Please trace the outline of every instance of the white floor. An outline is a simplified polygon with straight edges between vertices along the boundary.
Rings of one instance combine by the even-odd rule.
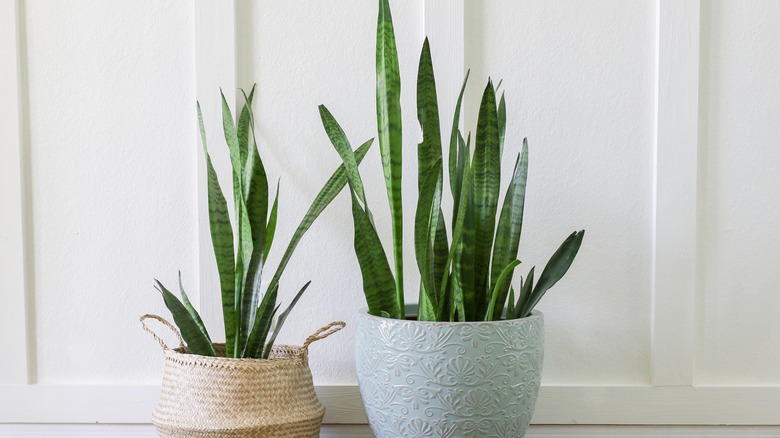
[[[532,426],[526,438],[564,438],[575,437],[586,438],[619,437],[623,438],[638,437],[664,437],[687,438],[724,437],[758,438],[780,437],[780,426]],[[64,425],[60,424],[42,425],[26,425],[4,424],[0,426],[0,437],[42,437],[50,438],[69,437],[104,437],[111,438],[156,437],[153,427],[146,425]],[[328,425],[323,427],[321,438],[372,438],[366,425]]]

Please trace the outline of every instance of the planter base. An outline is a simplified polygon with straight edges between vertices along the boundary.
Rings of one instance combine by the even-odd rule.
[[[359,387],[371,429],[378,438],[389,437],[523,437],[533,414],[540,383],[543,358],[543,316],[537,311],[529,317],[517,320],[489,322],[446,323],[407,321],[376,317],[361,310],[358,322],[358,335],[356,352]]]

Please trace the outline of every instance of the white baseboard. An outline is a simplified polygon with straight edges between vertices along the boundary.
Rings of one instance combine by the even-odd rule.
[[[722,437],[758,438],[780,438],[780,426],[585,426],[557,426],[539,425],[531,427],[525,438],[610,438],[614,437],[627,438],[699,438]],[[108,425],[50,424],[0,424],[0,438],[71,438],[78,437],[132,438],[157,437],[152,425]],[[371,433],[366,425],[325,425],[322,430],[321,438],[372,438]]]

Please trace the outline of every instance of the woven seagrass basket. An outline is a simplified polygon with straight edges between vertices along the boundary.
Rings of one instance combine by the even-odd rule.
[[[163,348],[165,363],[161,397],[151,419],[160,437],[183,438],[239,437],[248,438],[272,437],[277,438],[319,437],[321,423],[325,410],[315,393],[307,358],[309,345],[334,333],[346,325],[342,322],[333,322],[308,337],[302,346],[275,345],[269,359],[245,359],[225,358],[225,344],[214,344],[218,357],[211,357],[189,354],[178,329],[158,315],[145,315],[140,318],[143,328],[152,335]],[[143,322],[148,318],[156,319],[171,329],[176,335],[180,344],[178,348],[172,349]]]

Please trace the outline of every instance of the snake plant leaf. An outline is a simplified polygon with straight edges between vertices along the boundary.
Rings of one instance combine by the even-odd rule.
[[[274,343],[284,324],[288,316],[303,294],[312,282],[308,280],[295,296],[287,308],[278,316],[273,333],[266,343],[265,349],[262,358],[268,359],[272,350]]]
[[[468,202],[461,208],[465,208],[464,220],[460,239],[457,244],[456,252],[454,261],[455,285],[462,292],[465,312],[464,318],[468,321],[477,321],[479,317],[477,313],[479,306],[478,301],[482,301],[477,295],[476,282],[475,247],[476,243],[473,168],[472,170],[472,179],[469,185],[464,184],[462,191],[468,191]]]
[[[251,110],[252,101],[256,87],[253,86],[248,97],[243,90],[241,90],[244,97],[245,104],[240,113],[237,128],[237,138],[239,150],[239,155],[242,163],[246,163],[249,157],[249,153],[252,147],[249,143],[253,139],[250,135],[253,131],[252,126],[253,124]]]
[[[276,300],[278,293],[278,286],[267,290],[259,307],[256,312],[256,318],[248,341],[244,357],[250,357],[257,358],[261,357],[267,336],[275,313],[278,308],[276,304]]]
[[[500,185],[500,149],[496,101],[492,82],[489,80],[483,94],[478,116],[473,162],[474,170],[474,195],[472,204],[474,208],[474,287],[479,295],[479,299],[475,303],[475,316],[481,319],[488,305],[489,297],[489,276],[491,251],[495,229],[496,214]]]
[[[262,357],[263,349],[275,315],[279,307],[276,303],[278,292],[278,286],[272,290],[266,292],[260,305],[256,312],[256,317],[253,328],[248,340],[244,357],[249,357],[258,358]]]
[[[415,217],[415,252],[421,279],[421,283],[426,296],[438,314],[440,305],[438,292],[436,288],[436,282],[434,264],[434,246],[439,225],[441,196],[442,192],[441,165],[441,158],[432,167],[421,187]]]
[[[358,169],[358,165],[350,144],[343,130],[325,105],[319,105],[320,116],[325,130],[333,146],[338,153],[342,160],[345,168],[348,182],[352,190],[355,192],[363,207],[368,210],[363,184]]]
[[[243,256],[246,271],[241,299],[240,337],[239,342],[239,358],[244,356],[249,336],[253,327],[261,290],[261,277],[266,257],[264,249],[267,245],[266,238],[266,217],[268,213],[268,196],[269,192],[267,176],[261,157],[260,157],[254,132],[254,116],[251,106],[255,88],[253,88],[249,96],[245,95],[245,103],[240,116],[237,133],[240,149],[247,154],[244,171],[243,180],[245,184],[244,192],[245,196],[245,214],[242,218],[242,226],[248,221],[249,231],[245,231],[241,234],[248,244],[251,237],[251,251],[249,245],[244,245],[247,252]]]
[[[250,318],[254,311],[244,307],[244,299],[251,299],[244,292],[250,282],[249,277],[252,260],[254,253],[253,231],[245,201],[242,195],[238,200],[237,210],[238,242],[238,252],[236,258],[236,313],[239,317],[236,330],[239,335],[235,340],[235,357],[242,357],[244,352],[254,317]],[[258,278],[256,284],[248,295],[259,294],[259,287],[260,283]],[[259,254],[261,254],[263,246],[261,246]],[[257,303],[254,299],[252,304]]]
[[[244,182],[244,172],[245,164],[242,158],[241,146],[239,142],[238,133],[228,104],[222,91],[220,90],[222,105],[223,131],[230,154],[233,178],[235,216],[237,222],[236,229],[237,249],[235,269],[236,274],[235,279],[234,299],[236,319],[235,324],[235,332],[240,336],[235,336],[226,343],[233,343],[232,355],[229,357],[239,357],[244,349],[245,335],[242,335],[241,327],[246,317],[247,312],[242,311],[243,300],[242,298],[253,250],[252,232],[246,205]]]
[[[418,146],[418,190],[422,190],[423,185],[429,172],[439,172],[440,176],[444,172],[433,168],[437,166],[441,169],[442,147],[438,106],[434,73],[432,62],[429,42],[427,37],[424,42],[419,62],[417,82],[417,115],[424,139]]]
[[[200,328],[191,315],[179,299],[164,287],[161,282],[155,279],[156,285],[162,296],[167,307],[173,316],[175,322],[180,331],[183,338],[187,344],[188,349],[191,353],[205,356],[215,356],[216,354],[212,344],[207,336]]]
[[[437,320],[445,318],[449,311],[449,302],[446,298],[447,290],[447,286],[443,285],[443,279],[447,277],[447,262],[450,246],[447,236],[446,221],[441,208],[441,199],[443,195],[443,175],[439,180],[438,200],[435,203],[439,205],[438,212],[438,217],[436,221],[436,229],[433,246],[433,254],[434,290],[439,292],[439,306]]]
[[[498,222],[493,251],[493,256],[491,268],[491,289],[495,289],[502,267],[517,257],[522,227],[528,164],[528,152],[527,143],[525,140],[522,150],[517,157],[512,179],[506,193]],[[509,283],[507,283],[498,289],[498,303],[504,303],[509,287]],[[500,305],[495,310],[493,318],[498,320],[503,310]]]
[[[239,145],[237,130],[233,118],[231,111],[224,95],[220,88],[220,92],[222,103],[222,116],[224,137],[228,146],[233,172],[233,185],[236,215],[238,217],[239,201],[244,198],[243,187],[244,161],[242,161],[241,149]]]
[[[464,157],[463,156],[464,152],[462,146],[463,138],[460,132],[459,127],[461,108],[464,93],[469,76],[471,70],[468,70],[464,78],[456,104],[453,119],[450,137],[449,148],[449,175],[450,187],[454,202],[453,211],[458,211],[458,205],[462,183]],[[455,220],[453,217],[453,228]]]
[[[584,229],[573,233],[565,240],[552,256],[543,270],[526,304],[520,313],[524,316],[528,316],[536,305],[541,299],[545,293],[563,277],[571,265],[581,245],[584,235]]]
[[[453,211],[458,212],[462,192],[464,171],[467,167],[466,162],[470,160],[469,146],[464,138],[459,130],[457,136],[456,149],[457,147],[457,157],[455,166],[454,177],[452,172],[450,178],[453,201]],[[456,220],[453,216],[452,221],[454,226]],[[470,144],[470,133],[468,142]],[[451,154],[449,158],[453,158]]]
[[[497,112],[498,122],[499,135],[500,149],[500,157],[503,157],[504,145],[505,141],[506,123],[506,109],[505,94],[502,92]],[[499,85],[500,88],[500,82]]]
[[[459,202],[459,208],[455,214],[455,223],[453,229],[452,242],[443,271],[445,276],[442,279],[440,290],[441,294],[451,293],[450,321],[455,321],[456,316],[460,322],[465,321],[466,315],[464,305],[463,289],[460,281],[453,281],[459,278],[461,265],[454,262],[462,254],[458,251],[462,236],[469,203],[470,190],[462,190]],[[463,181],[464,187],[470,187],[472,182],[471,166],[467,165]],[[453,267],[452,274],[449,274],[451,264]],[[468,155],[464,158],[468,161]]]
[[[515,259],[508,264],[502,271],[495,286],[492,290],[491,299],[488,309],[485,316],[485,321],[491,321],[500,319],[501,315],[501,311],[497,311],[500,309],[503,310],[503,301],[499,301],[500,297],[500,290],[504,285],[508,285],[515,267],[520,264],[519,260]],[[499,316],[495,316],[496,311]],[[501,303],[501,305],[497,305],[497,303]]]
[[[450,257],[452,261],[451,290],[454,295],[453,302],[457,308],[459,321],[474,320],[469,318],[472,309],[467,310],[467,299],[473,299],[473,272],[464,272],[464,270],[469,269],[473,266],[473,247],[464,247],[464,239],[472,246],[474,237],[473,232],[473,170],[470,150],[471,134],[468,135],[468,139],[464,142],[459,132],[459,161],[463,160],[464,175],[461,179],[460,197],[457,201],[458,207],[456,216],[454,220],[452,243]],[[464,248],[466,253],[464,258]]]
[[[378,135],[383,169],[391,214],[393,246],[393,255],[396,275],[395,279],[396,307],[399,309],[401,320],[404,314],[403,267],[403,222],[402,199],[402,126],[400,99],[401,85],[396,43],[391,13],[388,0],[379,0],[379,10],[377,28],[376,53],[376,95]]]
[[[211,343],[211,339],[205,326],[198,312],[192,305],[187,295],[183,286],[182,279],[181,271],[179,271],[178,274],[180,294],[181,295],[183,304],[186,309],[196,324],[209,341]]]
[[[273,205],[268,219],[265,243],[264,253],[266,258],[270,252],[274,239],[277,221],[278,213],[278,204],[279,196],[280,180],[278,180],[277,185],[276,192]]]
[[[354,226],[354,247],[362,275],[363,287],[370,314],[378,316],[385,312],[395,318],[401,319],[402,314],[393,292],[396,284],[380,239],[373,224],[365,210],[360,206],[354,190],[350,190],[352,198],[352,210]]]
[[[450,312],[450,316],[449,320],[453,322],[465,322],[465,313],[464,300],[463,296],[462,289],[455,289],[456,282],[451,281],[451,300],[452,302]]]
[[[507,302],[507,314],[506,312],[507,317],[505,318],[510,319],[514,317],[515,299],[515,297],[514,289],[511,285],[509,289],[509,294]]]
[[[242,216],[246,218],[245,208],[239,204],[237,214],[239,218],[238,231],[238,251],[236,255],[235,276],[235,294],[234,298],[236,319],[235,324],[235,332],[237,335],[232,339],[233,347],[233,355],[228,357],[242,357],[243,348],[241,343],[245,335],[241,333],[242,320],[244,316],[242,312],[242,293],[245,283],[246,275],[246,271],[249,261],[244,262],[246,243],[248,239],[242,237],[243,231]]]
[[[200,105],[197,104],[198,119],[202,145],[206,159],[207,169],[207,197],[209,216],[210,232],[220,281],[223,315],[226,337],[227,356],[232,358],[234,341],[236,334],[236,326],[237,316],[235,310],[235,268],[233,232],[229,217],[227,204],[221,188],[207,148],[205,129]]]
[[[524,281],[521,277],[521,282],[520,293],[517,299],[517,303],[514,309],[513,315],[515,319],[520,318],[526,316],[522,314],[523,307],[525,307],[529,300],[534,286],[534,275],[535,267],[532,267]]]
[[[417,321],[436,321],[437,315],[436,309],[435,309],[433,304],[428,297],[428,295],[426,292],[422,281],[421,280],[419,287],[418,311],[417,316]]]
[[[425,300],[431,297],[436,304],[436,318],[444,313],[447,303],[443,294],[437,297],[441,278],[449,249],[444,218],[441,208],[441,201],[443,174],[441,131],[434,71],[432,63],[429,40],[426,38],[421,52],[418,69],[417,88],[417,107],[418,119],[423,135],[423,140],[418,147],[418,189],[422,195],[423,187],[431,172],[436,173],[438,179],[435,183],[437,190],[430,206],[428,225],[431,227],[427,232],[430,244],[428,250],[427,261],[430,272],[425,273],[429,280],[423,282],[425,293],[421,298],[421,304],[426,304]],[[420,206],[421,196],[418,200],[418,211]],[[429,307],[421,305],[426,310]],[[420,261],[418,256],[418,266]]]
[[[269,290],[278,285],[280,279],[293,253],[301,239],[312,225],[314,221],[343,189],[347,183],[346,171],[342,163],[326,182],[312,203],[296,229],[279,263],[272,279],[269,284],[268,289]],[[374,139],[371,139],[362,144],[354,153],[356,162],[360,164],[372,145]]]

